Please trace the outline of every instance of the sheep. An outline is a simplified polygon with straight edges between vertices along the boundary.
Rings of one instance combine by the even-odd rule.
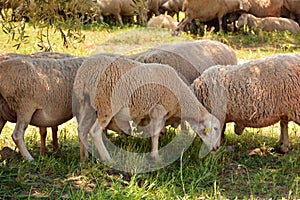
[[[73,83],[77,70],[85,58],[71,58],[61,59],[39,58],[23,58],[13,58],[0,62],[0,89],[2,113],[2,119],[14,122],[15,118],[16,125],[13,132],[12,137],[21,154],[25,160],[31,161],[33,158],[27,149],[24,143],[24,133],[28,125],[28,124],[40,127],[53,127],[63,123],[72,118],[72,104],[71,99]]]
[[[291,18],[295,20],[300,24],[300,1],[292,0],[284,0],[283,2],[283,6],[281,12],[281,16]]]
[[[161,15],[150,19],[147,24],[147,27],[150,28],[166,28],[171,30],[175,28],[177,25],[177,24],[171,16],[167,15]]]
[[[203,71],[211,66],[219,64],[224,65],[233,65],[237,64],[237,58],[234,50],[222,43],[217,41],[211,40],[197,40],[199,41],[186,42],[175,44],[168,44],[155,47],[148,50],[139,54],[131,55],[127,58],[133,59],[140,62],[147,63],[156,63],[167,64],[174,68],[180,75],[189,86]]]
[[[53,52],[35,52],[37,53],[30,54],[26,54],[6,53],[0,54],[0,62],[10,59],[15,58],[51,58],[58,59],[69,58],[73,57],[72,55],[68,54]],[[7,114],[3,114],[1,116],[1,111],[0,113],[0,134],[7,121],[9,121],[15,123],[17,119],[16,118],[16,114],[12,111],[8,111],[5,109],[9,109],[7,104],[5,100],[4,99],[0,99],[0,104],[3,113],[8,113],[9,118],[4,116],[7,116]],[[46,154],[46,141],[47,131],[46,127],[39,127],[41,139],[40,156],[45,156]],[[56,126],[52,126],[51,129],[52,129],[53,149],[56,151],[58,148],[58,142],[57,137],[58,127]]]
[[[111,158],[102,141],[102,133],[110,124],[112,119],[116,120],[118,125],[123,129],[128,130],[128,121],[131,120],[138,125],[147,115],[151,120],[147,128],[143,129],[151,131],[152,143],[151,157],[157,159],[158,157],[158,137],[160,130],[164,127],[165,123],[169,118],[186,120],[190,123],[192,128],[202,137],[205,143],[209,145],[210,150],[218,147],[220,129],[218,120],[205,109],[199,102],[191,90],[179,77],[174,69],[166,65],[152,63],[148,64],[144,64],[122,57],[97,56],[87,59],[79,69],[74,82],[73,105],[73,111],[78,123],[78,131],[80,143],[80,154],[81,160],[88,157],[87,145],[87,135],[89,132],[101,159],[105,161],[111,161]]]
[[[147,0],[148,16],[148,21],[153,15],[154,13],[157,17],[160,13],[159,8],[162,4],[166,2],[168,0]]]
[[[281,54],[250,61],[239,65],[227,66],[217,65],[205,70],[200,77],[193,82],[192,87],[198,99],[205,107],[220,120],[221,125],[230,122],[235,122],[235,133],[241,134],[245,127],[250,127],[259,128],[273,125],[280,120],[281,132],[281,136],[279,141],[282,142],[281,151],[286,152],[289,146],[288,135],[288,122],[293,121],[300,126],[300,103],[299,99],[300,91],[300,55]],[[210,111],[214,108],[214,112]]]
[[[256,16],[257,17],[280,17],[281,9],[283,5],[283,0],[248,0],[250,4],[250,8],[247,12]]]
[[[179,12],[183,10],[183,4],[184,0],[169,0],[167,1],[159,7],[160,13],[164,13],[167,12],[167,14],[173,17],[176,13],[177,15],[177,21],[179,21]]]
[[[136,11],[139,6],[141,6],[142,1],[135,2],[132,0],[97,0],[97,4],[99,7],[101,14],[100,19],[101,17],[101,21],[103,21],[103,16],[114,15],[116,19],[122,27],[124,25],[123,23],[122,16],[134,16]]]
[[[250,9],[250,5],[248,1],[249,0],[233,0],[229,1],[217,0],[185,0],[183,4],[183,11],[185,12],[185,16],[184,20],[179,23],[178,28],[174,29],[173,35],[177,35],[184,27],[194,19],[198,19],[202,22],[206,22],[215,19],[213,18],[218,18],[219,26],[221,32],[222,30],[222,17],[228,13],[234,12],[237,11],[247,11]]]
[[[291,19],[275,17],[268,17],[262,18],[254,17],[256,16],[250,14],[244,13],[239,17],[238,21],[237,26],[240,27],[244,25],[247,25],[255,30],[259,29],[265,31],[288,31],[294,34],[300,32],[300,28],[298,23]]]

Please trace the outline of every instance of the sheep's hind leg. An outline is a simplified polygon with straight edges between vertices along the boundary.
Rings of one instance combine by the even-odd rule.
[[[40,135],[41,139],[40,150],[40,156],[43,157],[46,155],[46,144],[47,128],[45,127],[39,127]]]
[[[98,151],[100,158],[103,161],[107,161],[111,162],[112,160],[104,144],[103,139],[103,132],[105,125],[100,125],[98,120],[96,120],[93,126],[90,131],[91,136],[93,140],[95,146]]]
[[[30,161],[34,160],[33,158],[27,149],[25,145],[24,138],[24,134],[27,127],[29,123],[25,121],[18,120],[16,124],[15,128],[13,132],[12,137],[15,143],[24,159]]]
[[[53,150],[56,151],[58,150],[58,135],[57,137],[58,130],[58,126],[53,126],[52,128],[51,126],[52,132],[52,140]]]
[[[290,145],[288,135],[288,118],[286,117],[282,117],[280,121],[281,133],[279,142],[282,144],[280,150],[280,151],[284,153],[288,152]]]

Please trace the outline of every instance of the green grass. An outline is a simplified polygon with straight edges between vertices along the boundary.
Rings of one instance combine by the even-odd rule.
[[[285,155],[278,153],[279,146],[276,141],[279,137],[279,124],[263,129],[248,128],[242,136],[234,135],[232,124],[227,128],[225,143],[215,155],[210,155],[200,160],[198,154],[202,143],[200,138],[196,137],[191,146],[185,151],[181,157],[168,166],[153,172],[137,174],[124,172],[115,170],[92,158],[84,162],[79,162],[79,147],[75,123],[71,121],[60,126],[59,133],[59,152],[53,152],[51,148],[51,133],[47,138],[48,154],[47,158],[39,158],[39,152],[40,140],[38,130],[31,126],[27,131],[25,137],[26,146],[35,158],[37,163],[28,163],[18,156],[7,159],[0,159],[0,199],[131,199],[289,199],[300,199],[299,189],[300,171],[300,128],[296,125],[290,122],[291,151]],[[187,34],[183,34],[179,37],[172,37],[168,31],[158,30],[149,31],[141,27],[128,27],[123,28],[109,27],[86,27],[84,31],[86,35],[86,42],[75,45],[76,49],[72,48],[68,49],[62,47],[59,35],[53,33],[54,50],[80,56],[86,56],[96,53],[107,52],[128,54],[135,53],[156,45],[198,39],[213,39],[221,41],[229,45],[235,49],[240,60],[244,61],[279,53],[300,53],[300,35],[293,36],[287,33],[262,33],[255,35],[251,33],[227,34],[207,34],[201,38]],[[120,147],[131,151],[148,152],[151,144],[149,139],[143,140],[111,134],[108,136],[112,142]],[[18,50],[12,48],[13,43],[8,43],[6,35],[0,32],[1,52],[32,53],[40,50],[35,42],[35,33],[34,29],[29,29],[28,35],[31,35],[27,43]],[[7,124],[0,136],[0,149],[6,146],[16,149],[11,137],[14,124]],[[160,145],[166,145],[171,141],[175,133],[170,131],[167,135],[163,136]],[[250,150],[260,150],[254,155],[249,155]]]

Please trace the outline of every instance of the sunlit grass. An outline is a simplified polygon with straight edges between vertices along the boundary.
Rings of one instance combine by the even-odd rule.
[[[293,123],[289,123],[289,133],[291,144],[291,151],[285,155],[278,152],[279,146],[278,142],[280,131],[279,123],[262,129],[247,128],[242,136],[238,136],[233,133],[233,126],[229,123],[226,133],[225,143],[215,155],[209,155],[203,159],[199,159],[199,150],[202,144],[201,138],[197,137],[186,151],[183,156],[168,166],[157,171],[139,174],[131,174],[115,170],[92,158],[83,162],[79,162],[79,145],[75,121],[72,120],[60,126],[58,135],[59,145],[59,152],[52,151],[52,140],[50,128],[47,138],[47,158],[39,158],[40,139],[39,130],[31,125],[27,130],[25,136],[26,147],[35,158],[36,163],[29,163],[18,157],[0,160],[0,199],[33,199],[37,198],[54,199],[184,199],[293,199],[300,198],[299,192],[300,168],[300,136],[299,126]],[[199,39],[212,39],[221,41],[234,48],[240,61],[245,61],[280,53],[300,53],[300,35],[291,35],[287,33],[262,33],[255,35],[251,33],[227,34],[208,34],[202,37],[197,37],[184,33],[179,37],[173,37],[167,30],[148,30],[143,27],[128,26],[123,28],[115,27],[92,26],[83,28],[86,39],[84,43],[75,44],[75,48],[64,49],[60,36],[56,33],[52,33],[54,51],[68,53],[79,56],[88,56],[92,54],[108,52],[112,53],[129,54],[136,53],[157,45]],[[131,137],[124,137],[117,134],[110,133],[108,137],[116,145],[133,152],[149,152],[151,147],[150,140]],[[8,43],[6,34],[0,33],[1,52],[30,53],[39,51],[35,38],[35,29],[29,29],[27,34],[31,36],[26,44],[18,50],[12,48],[13,43]],[[17,151],[11,135],[15,124],[7,123],[0,136],[0,149],[7,147]],[[160,145],[167,145],[175,135],[173,131],[162,137]],[[249,154],[253,149],[258,149],[257,153]]]

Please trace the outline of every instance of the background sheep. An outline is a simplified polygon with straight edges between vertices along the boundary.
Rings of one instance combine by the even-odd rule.
[[[171,29],[171,30],[175,28],[177,26],[177,22],[175,22],[175,21],[171,16],[167,15],[161,15],[150,19],[147,24],[147,27],[150,28],[164,28]]]
[[[148,21],[153,15],[153,14],[157,16],[160,14],[159,8],[162,4],[166,2],[168,0],[147,0],[148,16]]]
[[[142,64],[122,57],[116,58],[101,56],[91,58],[84,62],[78,71],[74,84],[73,107],[73,112],[77,119],[78,123],[78,130],[81,146],[81,159],[88,157],[87,146],[87,134],[90,133],[102,160],[111,160],[110,156],[105,147],[102,140],[102,135],[103,131],[109,124],[113,118],[117,119],[118,123],[127,128],[129,120],[133,120],[138,125],[147,115],[151,120],[147,130],[150,130],[152,138],[152,145],[151,156],[157,159],[158,153],[158,137],[161,129],[164,127],[165,121],[172,117],[188,121],[197,133],[204,137],[204,141],[208,142],[211,149],[219,145],[218,141],[219,125],[218,120],[207,112],[205,108],[201,105],[187,85],[179,78],[175,70],[166,65],[154,64]],[[207,127],[211,127],[211,133],[204,134]],[[179,107],[184,105],[188,110]],[[194,113],[188,113],[191,109]]]
[[[281,16],[286,17],[293,19],[299,23],[300,23],[300,1],[294,0],[283,0],[283,6],[281,10]]]
[[[103,16],[114,15],[116,19],[122,27],[124,24],[122,18],[122,16],[132,17],[135,16],[137,10],[141,7],[143,2],[142,1],[138,1],[134,2],[133,0],[97,0],[97,5],[98,5],[101,12],[101,16],[100,17],[102,20],[103,22]]]
[[[250,8],[248,11],[249,13],[254,15],[258,17],[280,17],[281,11],[281,9],[283,5],[283,0],[248,0],[250,4]]]
[[[129,58],[133,59],[140,62],[147,63],[156,63],[167,64],[172,67],[180,74],[187,84],[191,84],[203,71],[211,66],[219,64],[222,65],[226,65],[230,64],[233,65],[237,64],[237,58],[235,53],[233,49],[222,43],[217,41],[209,40],[198,40],[200,41],[187,42],[176,44],[168,44],[155,47],[148,50],[139,54],[129,56]]]
[[[179,21],[179,12],[183,10],[183,4],[184,0],[169,0],[167,1],[163,4],[161,5],[159,9],[160,13],[163,13],[164,15],[165,12],[172,17],[176,14],[177,16],[177,21]]]
[[[298,23],[291,19],[275,17],[272,17],[258,18],[253,15],[244,13],[239,17],[238,21],[237,26],[240,27],[244,25],[248,25],[251,28],[256,29],[260,29],[264,31],[288,31],[292,33],[296,33],[300,32],[300,28]]]
[[[5,112],[1,112],[2,119],[14,122],[16,118],[16,125],[13,132],[12,137],[22,156],[28,160],[33,160],[33,158],[25,147],[24,138],[24,133],[28,125],[29,124],[40,127],[50,127],[57,126],[72,118],[72,106],[71,99],[73,83],[77,70],[85,58],[48,59],[36,58],[14,58],[0,62],[0,82],[1,106]]]
[[[216,0],[185,0],[183,6],[183,11],[185,12],[185,16],[184,20],[180,22],[178,27],[177,29],[174,33],[174,34],[178,33],[176,31],[180,31],[189,23],[194,19],[199,19],[201,23],[202,22],[205,22],[218,18],[219,26],[221,32],[222,28],[222,17],[228,13],[240,10],[247,11],[251,8],[250,7],[248,0],[234,0],[230,1]]]
[[[280,141],[283,143],[281,147],[281,151],[287,151],[289,145],[288,136],[288,121],[293,121],[300,125],[300,103],[299,99],[300,91],[300,56],[292,55],[276,55],[269,57],[247,62],[243,64],[234,66],[215,66],[208,69],[197,79],[194,82],[192,86],[196,95],[202,104],[210,111],[213,109],[218,112],[212,112],[219,119],[221,123],[232,122],[236,123],[235,132],[240,135],[245,127],[258,128],[273,125],[280,120],[281,132]]]
[[[38,53],[30,54],[26,54],[6,53],[0,54],[0,62],[10,59],[15,58],[52,58],[57,59],[70,58],[74,56],[71,56],[73,55],[54,52],[36,52]],[[17,119],[16,113],[10,110],[6,102],[2,97],[0,100],[0,105],[2,109],[0,112],[0,134],[7,121],[9,121],[14,123],[18,120]],[[41,156],[45,156],[46,152],[46,143],[47,131],[46,127],[39,127],[40,131],[41,140],[40,153]],[[53,149],[56,151],[58,148],[58,142],[57,137],[58,127],[54,126],[50,128],[52,129]]]

